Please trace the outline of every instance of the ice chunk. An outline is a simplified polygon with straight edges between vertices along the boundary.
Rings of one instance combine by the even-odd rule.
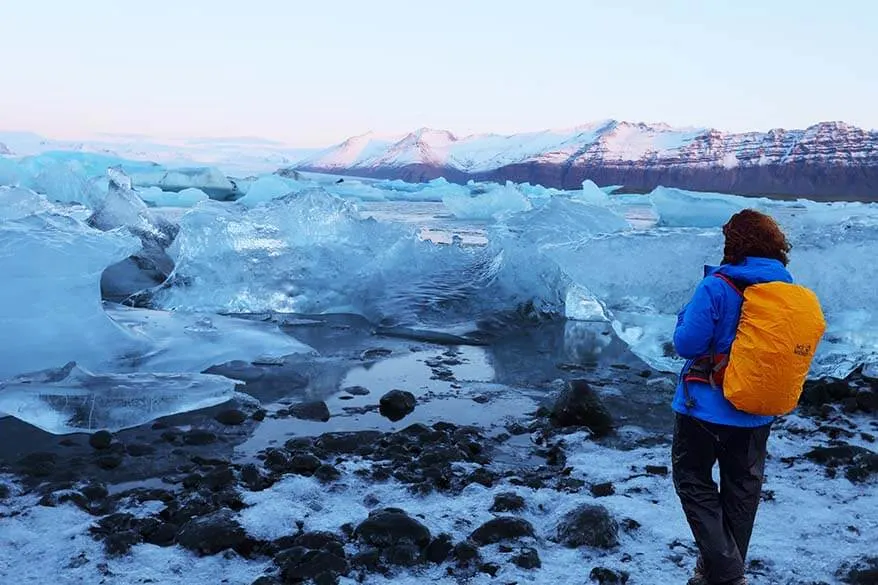
[[[592,180],[587,180],[582,183],[582,189],[573,193],[572,198],[578,201],[598,206],[607,206],[610,202],[610,198],[606,192],[598,187]]]
[[[22,186],[25,186],[45,195],[50,201],[69,203],[78,203],[93,208],[103,199],[103,193],[95,181],[65,162],[49,160],[44,164],[39,166],[37,172],[22,182]]]
[[[0,288],[0,329],[5,340],[0,368],[0,379],[17,374],[54,367],[72,360],[90,368],[100,368],[110,358],[135,353],[142,345],[106,315],[101,306],[99,288],[101,275],[106,267],[129,256],[141,247],[136,238],[120,231],[100,232],[71,217],[50,213],[42,213],[0,222],[0,271],[8,284]]]
[[[672,188],[658,187],[648,197],[658,216],[658,225],[666,227],[721,227],[736,213],[744,209],[755,209],[773,216],[783,223],[785,218],[791,218],[796,215],[794,209],[803,207],[802,203],[717,193],[701,193]],[[818,204],[823,211],[825,204]]]
[[[524,239],[529,244],[547,244],[556,245],[562,242],[577,242],[585,238],[604,233],[610,233],[629,229],[630,225],[624,218],[613,211],[604,207],[586,204],[564,197],[552,197],[543,205],[532,210],[514,215],[492,230],[491,237],[501,237],[507,244],[511,238],[503,236],[504,232],[508,232],[518,238]]]
[[[109,268],[102,276],[101,287],[103,297],[109,300],[120,301],[163,282],[173,269],[173,262],[165,251],[177,234],[177,226],[158,215],[154,215],[139,196],[132,190],[130,178],[117,166],[108,170],[108,191],[101,201],[96,204],[94,213],[88,220],[89,224],[103,231],[119,228],[124,228],[140,239],[142,248],[130,257]]]
[[[754,205],[753,201],[716,194],[694,194],[678,189],[658,187],[649,196],[651,203],[655,206],[659,219],[659,225],[667,227],[718,227],[724,225],[733,214]]]
[[[443,198],[443,204],[459,219],[495,219],[531,209],[532,206],[529,199],[510,182],[503,186],[495,185],[486,186],[469,194],[452,192],[447,194]]]
[[[106,195],[93,204],[94,213],[89,220],[90,224],[98,229],[105,231],[121,227],[127,228],[139,236],[162,239],[167,237],[157,225],[157,221],[152,215],[149,209],[140,197],[131,189],[131,179],[118,167],[108,169],[109,187]]]
[[[608,321],[606,310],[602,302],[594,297],[588,290],[581,286],[574,283],[568,287],[564,304],[565,316],[567,319],[580,321]]]
[[[188,188],[178,192],[168,192],[156,187],[145,188],[137,189],[137,193],[143,201],[154,207],[192,207],[203,201],[209,199],[206,193],[196,188]]]
[[[605,307],[617,333],[641,357],[658,369],[674,371],[682,364],[671,344],[676,314],[688,300],[703,275],[703,264],[718,264],[722,253],[723,238],[719,229],[660,229],[631,231],[604,235],[579,242],[566,242],[561,239],[554,246],[545,241],[541,248],[543,256],[554,264],[568,282],[585,288]],[[875,302],[874,283],[878,277],[878,265],[871,260],[873,251],[878,245],[878,224],[861,223],[829,226],[795,238],[790,270],[798,282],[813,289],[819,297],[827,319],[827,332],[817,352],[811,375],[843,376],[875,354],[878,347],[878,309]]]
[[[235,381],[220,376],[203,374],[164,374],[142,373],[118,374],[94,374],[72,362],[61,368],[47,370],[14,378],[0,384],[0,411],[53,434],[92,432],[99,430],[117,431],[141,425],[161,417],[222,404],[235,396]]]
[[[407,183],[401,180],[385,181],[375,184],[383,191],[385,198],[389,201],[397,201],[441,202],[444,196],[450,193],[469,193],[475,183],[471,182],[466,186],[449,183],[445,178],[441,177],[425,183]]]
[[[307,184],[296,180],[284,178],[276,175],[269,175],[260,177],[254,182],[248,186],[246,195],[239,200],[241,204],[251,207],[289,194],[298,192],[307,188]]]
[[[559,315],[567,314],[568,289],[574,282],[558,262],[557,251],[568,246],[574,249],[591,239],[606,233],[630,229],[627,221],[606,208],[580,203],[566,197],[552,197],[540,207],[513,215],[490,227],[488,252],[493,255],[490,280],[491,286],[482,292],[494,300],[493,309],[520,311]],[[582,288],[570,291],[570,300],[580,306],[571,306],[570,313],[576,315],[582,308],[587,282]],[[584,261],[580,255],[577,261]]]
[[[703,274],[703,265],[713,259],[721,245],[721,235],[715,230],[690,230],[684,231],[655,230],[651,231],[623,231],[576,242],[561,242],[557,245],[544,247],[546,256],[552,260],[571,282],[588,290],[605,308],[617,334],[630,345],[635,353],[655,367],[666,370],[674,370],[678,364],[673,353],[668,354],[667,347],[673,333],[674,315],[688,299]]]
[[[165,191],[181,191],[188,188],[197,188],[207,194],[210,198],[220,200],[233,200],[239,197],[240,193],[235,184],[217,169],[212,167],[175,168],[171,169],[159,167],[153,169],[129,171],[134,187],[158,187]]]
[[[827,321],[827,331],[816,355],[814,372],[842,377],[875,354],[878,349],[878,305],[875,294],[875,283],[878,278],[878,264],[874,260],[874,251],[878,246],[878,221],[862,218],[858,223],[844,222],[806,231],[794,238],[791,255],[790,270],[798,282],[813,289],[821,302]]]
[[[390,266],[397,268],[399,275],[420,269],[429,256],[415,253],[430,245],[418,240],[415,228],[380,224],[373,220],[363,220],[351,204],[320,190],[312,190],[275,200],[252,209],[209,202],[199,205],[181,218],[181,230],[171,250],[176,262],[174,275],[167,287],[155,294],[154,301],[160,307],[198,311],[241,312],[273,310],[295,312],[359,312],[378,295],[387,292],[388,280],[397,276],[387,271]],[[391,284],[401,287],[408,281],[402,277]]]
[[[37,213],[54,212],[55,208],[45,197],[30,190],[16,187],[0,186],[0,220],[8,220],[19,219]]]
[[[0,186],[18,186],[22,180],[24,175],[20,169],[18,164],[14,159],[0,156]]]
[[[131,366],[121,363],[114,366],[118,370],[129,367],[146,372],[200,372],[212,366],[233,361],[275,360],[295,354],[313,353],[313,349],[284,333],[274,324],[209,314],[194,313],[179,313],[130,308],[116,305],[108,305],[106,309],[109,316],[117,323],[138,337],[147,341],[148,350],[129,362]]]
[[[237,186],[214,167],[203,167],[167,168],[154,163],[128,160],[117,157],[92,153],[59,151],[26,157],[12,164],[0,162],[0,184],[13,184],[27,187],[44,194],[52,201],[77,202],[91,206],[101,199],[104,191],[101,187],[109,168],[118,168],[132,179],[127,189],[157,187],[165,191],[179,192],[188,188],[198,188],[213,198],[227,200],[240,196]]]

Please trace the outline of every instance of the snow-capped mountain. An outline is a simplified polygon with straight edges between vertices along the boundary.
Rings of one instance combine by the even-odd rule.
[[[697,190],[834,199],[878,199],[878,131],[868,131],[840,122],[824,122],[802,130],[776,130],[736,134],[701,128],[678,129],[662,124],[629,123],[611,120],[558,131],[554,130],[505,136],[493,134],[458,137],[449,132],[424,128],[400,137],[382,137],[366,133],[301,160],[294,169],[416,181],[428,180],[442,176],[452,181],[483,180],[530,182],[558,188],[575,188],[586,178],[602,185],[623,185],[631,191],[648,190],[660,185]]]

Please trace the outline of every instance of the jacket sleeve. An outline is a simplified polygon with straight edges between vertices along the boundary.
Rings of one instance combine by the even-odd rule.
[[[716,300],[707,285],[708,279],[704,279],[697,287],[690,301],[679,314],[674,334],[674,345],[678,354],[685,359],[693,359],[703,355],[709,354],[714,335],[715,327],[719,317]]]

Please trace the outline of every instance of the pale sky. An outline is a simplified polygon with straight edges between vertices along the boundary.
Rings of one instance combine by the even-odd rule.
[[[867,128],[878,128],[878,2],[867,0],[435,0],[312,0],[0,0],[0,130],[29,130],[54,138],[88,138],[100,133],[138,133],[161,137],[259,136],[305,147],[325,146],[362,132],[399,133],[425,126],[448,129],[456,133],[511,132],[567,127],[607,118],[738,131],[804,127],[823,120],[841,120]]]

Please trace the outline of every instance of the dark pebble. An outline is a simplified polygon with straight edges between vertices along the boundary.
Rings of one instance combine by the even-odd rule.
[[[472,541],[482,546],[490,544],[495,544],[507,540],[517,539],[523,537],[534,537],[534,531],[533,526],[527,521],[521,518],[509,517],[499,517],[488,521],[473,532],[470,537]]]
[[[625,585],[628,581],[629,575],[625,572],[619,572],[601,567],[596,567],[591,571],[590,576],[591,581],[595,582],[599,585]]]
[[[235,426],[242,424],[246,419],[246,415],[241,411],[237,409],[227,409],[221,411],[214,416],[215,420],[224,425]]]
[[[183,442],[188,445],[195,446],[204,446],[216,442],[217,438],[216,434],[207,430],[193,429],[183,434]]]
[[[309,402],[292,405],[289,409],[291,416],[303,420],[309,420],[323,422],[329,421],[331,416],[328,408],[325,402],[321,401]]]
[[[575,548],[585,546],[608,549],[618,545],[618,525],[612,518],[606,508],[602,506],[587,504],[582,504],[564,517],[557,527],[556,541],[569,548]]]
[[[290,470],[298,474],[311,476],[321,465],[321,461],[316,456],[309,454],[301,454],[293,457],[290,463]]]
[[[104,429],[93,434],[89,438],[89,445],[96,450],[103,450],[109,448],[112,442],[113,438],[112,434]]]
[[[603,497],[610,496],[615,494],[615,490],[614,485],[610,482],[601,483],[592,485],[590,489],[591,492],[594,497]]]
[[[509,492],[505,492],[496,495],[490,511],[495,512],[513,512],[521,510],[525,507],[525,501],[523,497],[517,494]]]
[[[177,533],[179,529],[175,524],[169,523],[163,523],[148,534],[144,536],[144,541],[150,544],[164,547],[171,546],[175,543]]]
[[[356,537],[369,546],[384,548],[400,544],[413,544],[419,547],[426,547],[431,541],[430,531],[424,525],[401,510],[390,508],[371,512],[368,518],[359,525],[356,530]]]
[[[435,564],[439,564],[446,561],[454,549],[451,538],[448,534],[443,533],[436,537],[427,547],[425,553],[426,560]]]
[[[512,558],[512,562],[517,566],[524,569],[535,569],[541,567],[541,560],[536,549],[530,548],[524,548],[520,553]]]
[[[393,422],[401,420],[415,410],[416,401],[415,396],[410,392],[399,390],[392,390],[382,396],[379,403],[379,413]]]
[[[89,501],[97,501],[106,498],[109,494],[106,486],[100,483],[90,483],[81,488],[80,491]]]
[[[326,483],[334,481],[341,477],[341,473],[334,467],[327,464],[323,464],[314,471],[314,477],[321,481]]]
[[[454,546],[454,557],[457,559],[458,563],[465,565],[479,558],[479,551],[476,545],[470,541],[463,541]]]
[[[491,577],[495,577],[500,568],[500,567],[497,563],[484,563],[479,566],[479,572],[487,574],[491,576]]]
[[[585,380],[571,380],[558,397],[551,410],[550,417],[552,422],[556,427],[585,426],[597,437],[604,437],[612,432],[614,423],[611,415],[598,395]]]
[[[234,518],[235,514],[231,510],[223,509],[208,515],[195,518],[184,525],[177,535],[177,542],[183,547],[200,554],[212,555],[227,549],[237,548],[243,546],[247,540],[246,534]]]
[[[95,464],[99,467],[106,470],[110,470],[118,468],[123,463],[123,455],[116,453],[110,453],[98,456],[95,460]]]

